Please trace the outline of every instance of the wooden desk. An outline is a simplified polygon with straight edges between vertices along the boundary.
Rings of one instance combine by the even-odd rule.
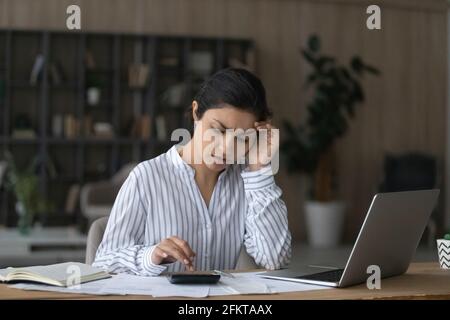
[[[405,275],[384,279],[381,282],[381,290],[369,290],[364,284],[352,287],[340,289],[318,290],[299,292],[285,293],[266,295],[241,295],[209,297],[205,299],[234,299],[232,300],[247,299],[263,300],[272,299],[281,299],[285,300],[290,299],[450,299],[450,270],[446,270],[440,269],[438,263],[413,263]],[[155,299],[150,296],[138,296],[134,295],[122,296],[100,296],[46,292],[32,291],[27,291],[9,288],[4,284],[0,284],[0,299]]]

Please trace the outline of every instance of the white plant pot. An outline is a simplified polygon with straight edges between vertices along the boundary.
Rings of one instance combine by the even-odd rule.
[[[335,247],[340,243],[342,236],[345,218],[345,203],[336,201],[334,202],[327,202],[307,201],[305,204],[305,208],[307,232],[308,241],[310,245],[314,247],[327,248]]]
[[[444,269],[450,269],[450,240],[440,239],[438,239],[437,242],[438,252],[440,267]]]

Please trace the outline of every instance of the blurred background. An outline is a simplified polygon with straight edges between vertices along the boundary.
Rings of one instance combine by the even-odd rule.
[[[108,215],[120,186],[135,164],[165,152],[172,144],[170,137],[172,129],[189,126],[183,115],[202,80],[219,69],[232,66],[247,68],[260,76],[266,88],[268,101],[274,113],[273,123],[281,129],[281,169],[276,177],[289,211],[289,224],[294,237],[295,260],[327,263],[344,261],[357,235],[373,196],[376,192],[434,188],[441,188],[440,201],[424,233],[417,259],[437,260],[435,240],[450,229],[450,215],[447,210],[448,154],[448,60],[449,2],[442,0],[381,0],[376,3],[381,10],[381,29],[368,29],[366,22],[370,15],[366,11],[371,2],[361,0],[104,0],[0,0],[0,267],[84,260],[87,233],[93,221]],[[66,9],[75,3],[81,10],[81,30],[68,30]]]

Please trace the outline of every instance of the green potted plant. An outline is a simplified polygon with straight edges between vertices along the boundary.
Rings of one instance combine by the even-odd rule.
[[[440,267],[444,269],[450,269],[450,232],[449,232],[441,239],[437,239],[438,254],[439,258]]]
[[[335,58],[320,53],[320,39],[313,34],[308,40],[307,47],[301,51],[304,58],[312,68],[306,79],[306,89],[312,90],[312,98],[307,104],[307,113],[305,121],[298,125],[284,120],[285,138],[281,144],[280,149],[287,166],[287,170],[291,173],[297,172],[307,174],[310,178],[310,192],[305,207],[308,241],[315,246],[328,247],[337,245],[341,237],[345,215],[345,206],[343,202],[338,200],[336,196],[336,183],[335,142],[347,132],[349,121],[354,116],[356,106],[364,102],[364,94],[360,80],[365,73],[378,74],[378,70],[362,61],[361,57],[355,56],[351,58],[349,66],[339,64]]]
[[[51,209],[52,205],[43,198],[39,189],[39,179],[35,172],[37,166],[37,162],[36,158],[26,170],[22,171],[18,169],[12,156],[10,153],[6,153],[7,166],[6,179],[6,188],[13,192],[16,198],[16,204],[15,208],[18,215],[18,229],[21,234],[28,235],[36,216],[44,213]]]

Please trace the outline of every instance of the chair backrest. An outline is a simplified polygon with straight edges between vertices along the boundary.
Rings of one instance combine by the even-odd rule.
[[[427,154],[415,152],[417,153],[409,153],[401,155],[386,155],[384,162],[384,180],[380,188],[380,192],[390,192],[407,191],[428,189],[432,189],[436,187],[437,179],[437,165],[435,157]]]
[[[87,239],[86,256],[85,260],[86,264],[92,264],[95,258],[96,252],[102,240],[108,221],[108,217],[103,217],[94,221],[91,226],[89,230]]]
[[[92,264],[95,258],[96,252],[102,240],[108,221],[108,217],[103,217],[94,221],[90,227],[87,239],[86,258],[86,264]],[[253,269],[258,268],[252,257],[250,257],[246,251],[243,245],[236,265],[236,269]]]

